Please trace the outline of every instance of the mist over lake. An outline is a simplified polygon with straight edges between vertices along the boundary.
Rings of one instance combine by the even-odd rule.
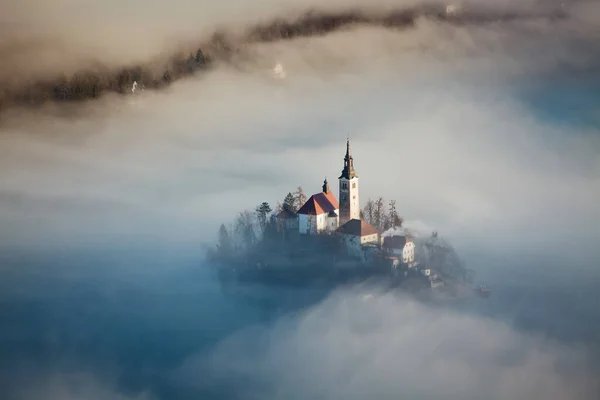
[[[172,4],[131,2],[136,12],[126,13],[115,3],[83,2],[81,7],[59,0],[52,2],[10,2],[0,7],[0,20],[22,29],[8,29],[0,43],[6,61],[0,71],[0,86],[21,96],[13,82],[57,82],[83,71],[101,75],[191,52],[221,31],[234,48],[207,69],[176,78],[167,86],[124,96],[113,91],[91,99],[0,108],[0,397],[7,399],[338,399],[390,398],[457,399],[596,399],[600,393],[600,294],[600,186],[599,9],[593,1],[566,2],[559,17],[547,14],[552,2],[499,2],[517,17],[471,18],[455,23],[415,13],[407,26],[385,24],[386,14],[420,6],[420,2],[378,0],[370,6],[342,0],[324,6],[301,0],[244,4],[231,0],[218,7],[180,0]],[[493,287],[493,296],[432,303],[370,285],[351,285],[337,289],[246,286],[233,293],[223,290],[204,255],[216,243],[218,228],[265,201],[273,206],[300,185],[308,195],[319,192],[326,177],[336,188],[348,136],[351,140],[354,165],[361,180],[361,205],[369,198],[393,199],[406,227],[427,235],[435,230],[450,242],[477,279]],[[250,41],[248,30],[283,25],[276,18],[293,22],[298,36]],[[310,10],[333,21],[362,18],[337,28],[297,18]],[[113,26],[64,16],[91,10]],[[284,80],[272,74],[277,63],[286,71]],[[485,9],[493,2],[480,0],[472,3]]]

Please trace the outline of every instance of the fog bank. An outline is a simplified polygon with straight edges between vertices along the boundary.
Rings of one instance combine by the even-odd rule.
[[[383,399],[403,397],[438,399],[518,398],[523,399],[594,399],[599,394],[594,369],[589,368],[584,352],[535,336],[520,333],[504,323],[434,309],[404,298],[397,298],[389,294],[364,297],[370,291],[338,293],[320,305],[303,313],[296,318],[285,319],[267,330],[248,330],[223,341],[211,357],[200,362],[191,360],[179,377],[190,383],[200,376],[213,387],[233,381],[244,382],[242,388],[230,387],[228,393],[232,398],[313,398],[317,399],[377,397]]]
[[[203,7],[194,2],[182,0],[177,4],[130,4],[124,9],[111,3],[76,4],[60,1],[52,3],[21,2],[5,5],[5,15],[9,15],[0,48],[4,61],[0,73],[0,109],[18,106],[37,106],[52,102],[77,102],[96,99],[108,93],[129,94],[135,90],[164,88],[173,82],[195,74],[202,74],[214,64],[247,62],[253,58],[252,44],[294,40],[298,38],[320,36],[362,25],[393,30],[413,29],[420,20],[427,19],[439,24],[461,26],[531,24],[538,25],[533,34],[541,34],[540,25],[550,24],[571,30],[589,25],[586,30],[597,31],[597,10],[590,9],[588,2],[492,2],[480,0],[458,5],[458,12],[448,13],[446,4],[408,1],[370,3],[366,6],[349,0],[336,2],[324,6],[302,1],[274,4],[268,2],[251,5],[229,1],[227,12],[221,7]],[[569,61],[568,68],[586,71],[597,65],[598,51],[595,45],[590,55],[593,65]],[[577,31],[569,34],[580,42],[592,31],[577,39]],[[105,30],[106,20],[112,21],[110,31]],[[586,12],[581,19],[582,3]]]

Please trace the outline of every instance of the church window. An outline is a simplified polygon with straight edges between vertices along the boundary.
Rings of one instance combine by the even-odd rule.
[[[352,188],[356,188],[356,182],[353,182],[352,187]]]
[[[354,194],[353,199],[356,199],[356,196]]]

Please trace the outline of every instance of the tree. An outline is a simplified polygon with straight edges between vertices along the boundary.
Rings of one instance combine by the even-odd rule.
[[[283,209],[285,209],[293,212],[297,212],[298,208],[296,206],[296,200],[294,195],[290,192],[289,192],[285,197],[283,201]]]
[[[263,235],[264,238],[268,238],[271,239],[277,237],[278,233],[277,228],[277,219],[275,215],[273,214],[272,213],[267,222]]]
[[[380,197],[375,201],[374,205],[373,218],[373,223],[372,223],[376,228],[381,229],[383,228],[384,217],[385,213],[385,208],[384,201],[382,197]]]
[[[208,63],[208,57],[203,53],[202,49],[198,49],[196,53],[195,60],[198,64],[204,65]]]
[[[231,239],[227,230],[224,224],[221,224],[218,234],[218,242],[217,246],[218,252],[220,256],[225,256],[230,255],[233,248]]]
[[[281,202],[279,201],[278,200],[275,206],[275,210],[274,208],[273,212],[276,215],[278,215],[284,208]]]
[[[375,203],[369,198],[365,205],[364,209],[363,210],[364,217],[366,222],[372,225],[374,224],[374,215]]]
[[[398,214],[396,210],[396,201],[392,199],[389,203],[389,221],[392,228],[402,227],[403,220]]]
[[[385,231],[389,230],[392,226],[390,216],[387,214],[382,215],[381,230]]]
[[[304,204],[307,200],[307,198],[303,191],[302,187],[300,186],[296,189],[295,196],[295,202],[296,210],[299,210]]]
[[[269,218],[268,219],[270,212],[271,214],[272,210],[270,206],[267,202],[263,202],[257,207],[256,208],[255,213],[256,211],[256,216],[262,233],[264,234]]]
[[[244,244],[248,250],[252,246],[257,242],[256,234],[254,230],[254,214],[247,210],[243,212],[240,212],[236,219],[234,229],[235,234],[240,238],[240,242]]]

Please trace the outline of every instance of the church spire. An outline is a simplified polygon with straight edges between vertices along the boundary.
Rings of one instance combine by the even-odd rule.
[[[350,144],[349,137],[347,137],[347,147],[346,151],[345,160],[347,160],[351,158],[350,151]]]
[[[353,164],[353,157],[351,156],[350,149],[350,141],[348,136],[347,140],[346,153],[344,159],[344,167],[341,174],[340,178],[351,179],[355,177],[356,175]]]
[[[326,178],[325,177],[324,183],[322,187],[323,191],[323,193],[328,193],[330,190],[328,182]]]

